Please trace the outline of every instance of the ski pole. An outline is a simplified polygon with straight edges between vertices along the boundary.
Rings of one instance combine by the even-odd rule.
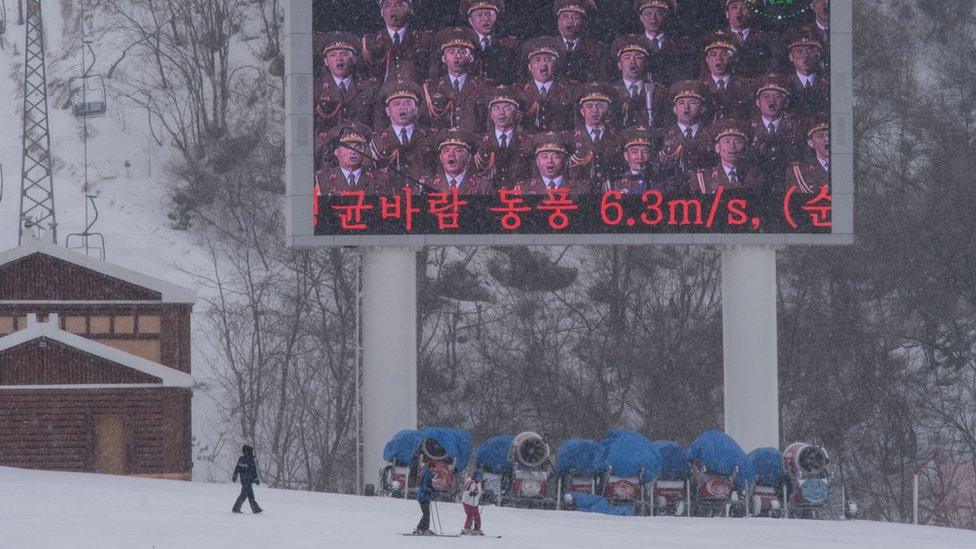
[[[441,521],[440,521],[438,508],[436,504],[436,501],[432,501],[433,504],[439,532],[439,534],[443,535],[443,529],[441,525]]]

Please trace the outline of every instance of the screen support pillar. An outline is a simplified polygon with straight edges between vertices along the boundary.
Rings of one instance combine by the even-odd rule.
[[[399,429],[417,429],[417,249],[404,247],[370,247],[363,251],[363,322],[362,329],[363,363],[361,401],[363,408],[363,442],[364,482],[374,484],[379,491],[378,474],[383,464],[383,450],[386,443]]]
[[[756,448],[768,446],[779,447],[779,417],[778,386],[776,248],[767,246],[732,246],[722,249],[722,295],[724,374],[724,413],[725,431],[739,443],[744,451],[749,452]]]

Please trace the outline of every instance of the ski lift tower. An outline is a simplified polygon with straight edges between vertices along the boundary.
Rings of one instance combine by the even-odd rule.
[[[25,230],[32,231],[36,228],[49,232],[53,243],[57,243],[57,227],[54,205],[54,194],[51,162],[45,62],[45,53],[40,0],[27,0],[23,125],[23,143],[21,199],[19,226],[19,243],[23,243]]]

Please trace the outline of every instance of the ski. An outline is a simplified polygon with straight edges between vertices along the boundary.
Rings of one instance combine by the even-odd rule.
[[[399,533],[399,535],[404,536],[427,537],[447,537],[456,538],[462,536],[459,534],[424,534],[409,532],[411,533]]]

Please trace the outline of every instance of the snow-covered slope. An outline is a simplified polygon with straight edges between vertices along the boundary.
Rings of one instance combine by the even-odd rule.
[[[665,547],[669,548],[776,549],[942,549],[976,547],[976,532],[860,521],[844,522],[756,519],[709,519],[616,517],[570,512],[541,511],[488,507],[483,511],[484,531],[504,538],[415,538],[396,535],[413,529],[419,516],[416,503],[409,501],[256,488],[257,499],[267,512],[257,515],[230,513],[239,488],[231,484],[213,484],[0,468],[0,517],[4,525],[0,537],[0,548],[72,547],[76,549],[201,548],[346,548],[435,547],[479,548],[492,547],[544,549]],[[437,508],[444,531],[457,532],[465,519],[460,505],[439,503]]]

